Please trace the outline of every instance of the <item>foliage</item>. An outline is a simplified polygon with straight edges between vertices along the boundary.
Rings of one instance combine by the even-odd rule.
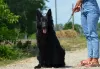
[[[100,21],[97,25],[97,30],[100,31]]]
[[[78,24],[74,24],[75,29],[78,33],[82,33],[82,27]]]
[[[38,48],[37,48],[36,44],[32,44],[34,45],[30,44],[31,41],[27,41],[24,43],[23,43],[19,41],[19,44],[18,42],[16,46],[12,46],[0,45],[0,61],[8,59],[6,60],[14,60],[19,59],[25,57],[32,56],[36,56],[38,52]]]
[[[82,31],[82,29],[80,25],[78,24],[74,24],[74,28],[76,32],[77,31],[79,33],[83,32]],[[72,29],[72,22],[68,22],[70,23],[66,23],[64,26],[63,30]]]
[[[16,44],[17,48],[21,48],[19,49],[23,48],[23,43],[20,41],[18,41],[17,46]]]
[[[29,48],[31,45],[31,41],[27,41],[23,44],[23,48]]]
[[[0,0],[0,22],[3,23],[7,22],[8,23],[14,23],[18,22],[18,20],[19,16],[17,16],[12,13],[11,12],[8,7],[8,5],[3,1],[5,0]]]
[[[31,35],[30,34],[29,39],[36,39],[36,33],[35,33]]]
[[[25,49],[31,46],[31,41],[27,41],[24,43],[21,42],[23,41],[18,41],[17,45],[15,46],[20,49]]]
[[[37,44],[32,44],[32,42],[30,41],[26,41],[24,44],[22,41],[18,41],[18,42],[15,47],[15,48],[20,49],[25,53],[29,54],[29,53],[34,56],[37,55],[38,51],[38,49],[36,45]]]
[[[72,22],[68,22],[70,23],[65,23],[63,30],[70,29],[72,29]]]
[[[13,49],[13,48],[6,46],[0,46],[0,56],[1,58],[10,59],[17,59],[19,54],[19,51]]]
[[[18,35],[18,31],[15,30],[17,29],[13,29],[11,30],[6,27],[1,27],[0,30],[0,36],[1,34],[0,38],[3,40],[16,40]]]
[[[19,16],[14,14],[14,13],[11,12],[8,6],[4,1],[5,0],[0,0],[0,40],[2,40],[7,39],[5,40],[10,39],[16,39],[17,34],[18,32],[14,29],[8,29],[10,28],[9,25],[16,24],[14,23],[18,22]]]
[[[46,9],[45,2],[46,1],[48,0],[5,0],[5,1],[8,5],[11,11],[16,14],[21,16],[19,21],[16,26],[18,26],[21,30],[21,32],[26,33],[28,33],[28,37],[31,33],[32,35],[35,31],[36,33],[36,21],[35,23],[36,19],[36,10],[38,9],[42,10]]]
[[[97,30],[99,39],[100,39],[100,21],[97,26]]]

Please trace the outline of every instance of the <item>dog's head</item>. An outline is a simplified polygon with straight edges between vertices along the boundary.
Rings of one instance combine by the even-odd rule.
[[[44,35],[45,34],[48,33],[48,29],[49,27],[52,23],[51,24],[52,19],[52,15],[51,10],[50,8],[45,16],[41,15],[43,14],[38,10],[37,11],[37,16],[36,14],[37,24],[37,30],[41,31]]]

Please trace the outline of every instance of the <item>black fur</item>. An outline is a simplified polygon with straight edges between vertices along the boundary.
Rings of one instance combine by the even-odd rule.
[[[56,36],[56,34],[53,28],[54,28],[53,25],[54,27],[53,23],[51,9],[49,9],[46,15],[47,16],[43,16],[40,11],[37,10],[37,35],[36,33],[37,39],[37,45],[39,49],[39,57],[38,55],[39,64],[34,68],[49,67],[64,67],[65,65],[64,59],[65,55],[65,50],[61,47],[59,42]],[[43,31],[44,29],[44,33]]]

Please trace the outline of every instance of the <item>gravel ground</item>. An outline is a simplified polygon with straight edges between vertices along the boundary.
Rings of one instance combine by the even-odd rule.
[[[80,50],[71,52],[66,52],[65,58],[66,66],[65,68],[58,68],[61,69],[100,69],[100,67],[87,67],[89,68],[85,67],[78,67],[77,64],[79,64],[80,61],[87,58],[87,51],[85,48],[84,50]],[[35,67],[38,63],[37,59],[35,58],[37,57],[34,57],[30,58],[20,61],[14,63],[6,66],[0,67],[0,69],[34,69],[34,65]],[[42,68],[42,69],[46,69],[46,68]],[[55,69],[53,67],[52,69]],[[52,68],[48,68],[49,69],[50,69]],[[99,61],[100,61],[100,60],[99,59]]]

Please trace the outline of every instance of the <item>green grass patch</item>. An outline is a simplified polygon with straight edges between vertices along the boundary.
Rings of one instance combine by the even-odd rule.
[[[29,39],[36,39],[36,33],[35,33],[31,35],[30,34]]]

